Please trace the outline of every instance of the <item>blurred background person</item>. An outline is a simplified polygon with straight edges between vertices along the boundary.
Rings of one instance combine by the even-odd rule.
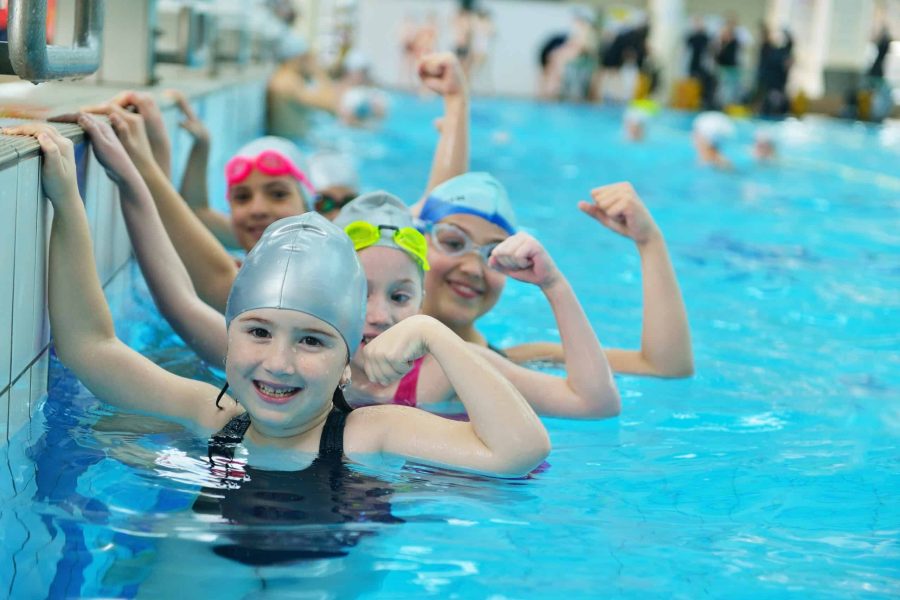
[[[718,70],[718,105],[722,107],[739,104],[742,100],[741,81],[742,74],[740,62],[741,42],[738,37],[736,16],[729,15],[719,33],[715,46],[715,59]]]
[[[696,81],[700,91],[699,95],[702,109],[707,110],[712,108],[714,104],[716,81],[710,65],[711,60],[710,49],[712,40],[701,17],[695,15],[692,19],[692,28],[685,39],[688,55],[688,75]]]
[[[793,40],[788,31],[784,29],[772,33],[764,23],[760,27],[760,42],[759,59],[757,73],[757,98],[760,103],[759,114],[765,117],[781,117],[788,113],[790,104],[786,89],[790,70],[793,63],[792,51],[793,47]]]

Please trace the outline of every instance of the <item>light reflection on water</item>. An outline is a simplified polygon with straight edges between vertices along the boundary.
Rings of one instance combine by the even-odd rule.
[[[218,484],[207,468],[205,440],[170,425],[163,433],[150,417],[124,418],[102,406],[54,368],[54,387],[27,447],[24,438],[3,451],[8,468],[2,475],[4,543],[0,545],[0,581],[13,581],[17,593],[46,589],[73,595],[134,595],[139,584],[145,592],[172,589],[182,572],[227,598],[265,580],[270,590],[340,588],[362,596],[592,597],[600,590],[624,597],[722,595],[727,589],[739,596],[891,597],[900,589],[900,510],[900,453],[898,294],[900,274],[895,149],[877,147],[878,132],[820,121],[776,126],[781,165],[757,168],[746,155],[751,126],[740,124],[740,139],[728,149],[738,166],[737,174],[711,173],[696,166],[687,138],[690,118],[672,113],[653,121],[645,146],[622,145],[617,110],[538,106],[515,101],[474,103],[472,168],[493,171],[508,187],[524,226],[544,242],[579,294],[605,346],[630,348],[638,344],[641,318],[640,261],[632,245],[583,216],[573,207],[594,185],[631,179],[665,233],[690,313],[698,374],[681,382],[619,376],[624,414],[600,424],[547,419],[554,445],[548,468],[526,480],[501,482],[414,467],[398,472],[362,470],[392,488],[391,513],[405,523],[352,525],[374,532],[343,558],[257,575],[202,558],[230,526],[188,510],[201,487]],[[413,201],[422,193],[434,138],[428,124],[437,105],[400,97],[379,142],[368,132],[342,133],[325,123],[318,138],[361,152],[364,181]],[[161,321],[143,291],[116,302],[118,334],[176,372],[220,384],[222,373],[196,362]],[[491,340],[501,344],[552,338],[555,324],[543,298],[533,289],[510,281],[498,308],[481,323]],[[25,468],[27,455],[36,458],[37,470]]]

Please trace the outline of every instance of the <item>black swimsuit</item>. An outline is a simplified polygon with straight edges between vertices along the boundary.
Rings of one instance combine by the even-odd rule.
[[[268,471],[235,462],[234,454],[251,422],[247,413],[236,416],[221,430],[209,439],[210,468],[222,481],[223,487],[203,489],[193,506],[195,512],[221,516],[238,527],[226,534],[227,542],[214,545],[215,554],[252,566],[282,564],[302,560],[341,557],[363,537],[375,534],[372,530],[341,528],[340,524],[369,522],[388,523],[404,522],[391,514],[389,498],[392,491],[381,480],[349,470],[343,462],[343,434],[348,413],[335,407],[328,416],[321,437],[318,455],[309,467],[300,471]]]

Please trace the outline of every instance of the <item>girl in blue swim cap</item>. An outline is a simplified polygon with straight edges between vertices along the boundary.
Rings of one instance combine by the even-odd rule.
[[[368,280],[367,311],[361,346],[351,362],[355,384],[349,390],[353,402],[402,404],[409,406],[426,406],[454,399],[455,391],[438,361],[430,355],[421,356],[402,379],[388,387],[365,379],[360,362],[366,346],[395,324],[418,313],[422,306],[424,279],[431,268],[429,257],[435,257],[424,237],[412,227],[413,221],[406,206],[397,198],[383,191],[362,195],[346,206],[335,220],[353,240]],[[539,414],[581,418],[603,418],[618,415],[620,408],[619,395],[599,344],[591,333],[592,342],[571,353],[579,358],[571,361],[569,372],[565,378],[519,367],[495,353],[470,344],[471,349],[479,354],[512,382]],[[539,285],[548,285],[561,276],[551,259],[536,240],[523,233],[512,237],[495,249],[493,257],[498,269],[508,270]],[[563,320],[585,319],[579,305],[568,306]]]
[[[49,256],[49,310],[58,358],[100,399],[123,408],[149,412],[184,423],[200,435],[208,435],[237,420],[245,424],[242,435],[252,464],[256,448],[270,445],[315,457],[323,430],[334,414],[341,413],[343,456],[366,463],[391,455],[414,461],[498,476],[520,476],[532,470],[550,451],[544,426],[514,387],[439,322],[426,316],[410,317],[379,336],[365,348],[365,371],[370,379],[385,385],[402,377],[412,361],[427,352],[437,358],[467,410],[471,422],[456,422],[404,407],[380,406],[349,412],[340,390],[348,384],[350,352],[362,333],[366,283],[351,240],[323,217],[311,214],[281,220],[269,227],[241,270],[227,304],[228,343],[226,367],[230,396],[205,383],[175,376],[130,349],[117,339],[94,265],[87,219],[77,187],[73,145],[47,124],[28,124],[4,130],[3,134],[36,136],[44,155],[42,171],[44,191],[54,207]],[[146,188],[129,186],[140,179],[125,165],[103,164],[129,194],[144,196],[138,205],[150,206]],[[172,245],[161,242],[155,247],[161,263],[169,265],[174,276],[185,277]],[[94,143],[115,144],[111,132],[96,131],[105,137]],[[140,216],[157,219],[150,210]],[[323,247],[329,256],[318,256]]]
[[[516,237],[516,219],[505,189],[499,181],[485,173],[466,173],[437,186],[418,208],[418,215],[428,229],[432,268],[426,280],[426,300],[423,311],[441,321],[467,341],[494,349],[475,327],[476,320],[491,310],[498,300],[505,284],[505,275],[535,283],[533,274],[528,273],[538,248],[522,249],[515,264],[527,275],[521,277],[495,255],[499,251],[506,253],[505,245]],[[605,365],[607,358],[614,371],[668,377],[688,376],[693,372],[693,361],[685,308],[661,232],[629,183],[597,187],[591,192],[593,203],[582,203],[579,208],[608,228],[635,241],[641,254],[645,281],[644,331],[640,350],[608,350],[598,364]],[[557,319],[562,344],[537,342],[503,349],[502,353],[518,363],[536,360],[565,361],[568,370],[585,371],[591,365],[575,366],[580,357],[592,355],[597,343],[592,329],[568,283],[561,277],[552,286],[541,285]]]

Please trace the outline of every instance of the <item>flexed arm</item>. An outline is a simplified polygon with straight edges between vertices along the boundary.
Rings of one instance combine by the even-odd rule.
[[[237,267],[234,260],[190,209],[155,161],[150,150],[142,115],[128,112],[112,103],[101,108],[98,112],[106,112],[114,129],[132,160],[148,186],[167,232],[184,264],[202,300],[217,310],[224,313],[227,298],[237,272]]]
[[[215,388],[207,384],[182,378],[168,372],[129,348],[117,338],[95,267],[87,218],[76,184],[74,153],[71,141],[63,137],[49,124],[30,123],[6,130],[2,133],[36,136],[43,152],[42,181],[44,192],[54,207],[49,254],[49,313],[55,348],[60,359],[93,393],[106,402],[128,409],[145,411],[197,424],[206,429],[213,429],[229,416],[218,414],[214,406]]]
[[[433,159],[425,196],[436,186],[453,177],[467,172],[469,167],[469,98],[468,85],[459,60],[452,52],[425,55],[419,63],[418,73],[424,85],[440,94],[444,99],[445,113],[440,122],[440,135]]]
[[[513,382],[539,414],[583,418],[604,418],[618,415],[620,411],[620,398],[605,354],[590,323],[569,283],[556,266],[551,257],[536,239],[525,233],[517,233],[496,247],[490,257],[489,266],[518,280],[538,285],[549,301],[555,316],[561,340],[567,375],[565,379],[516,366],[490,350],[485,349],[478,351]]]
[[[619,372],[666,377],[690,377],[694,369],[690,333],[685,305],[662,233],[630,183],[616,183],[591,190],[593,203],[581,202],[579,208],[608,228],[634,241],[640,254],[642,267],[644,312],[640,350],[608,350],[608,357],[614,369]]]
[[[222,365],[227,347],[226,327],[223,315],[200,300],[185,268],[165,230],[147,187],[116,135],[109,126],[90,115],[82,115],[78,122],[90,137],[95,154],[119,189],[122,211],[137,260],[158,308],[179,335],[201,358],[214,365]]]
[[[355,434],[368,440],[361,450],[374,448],[383,453],[401,456],[429,464],[456,468],[498,476],[520,476],[526,474],[545,458],[550,448],[548,436],[541,422],[513,385],[444,325],[429,316],[417,315],[401,321],[369,343],[364,350],[365,370],[370,380],[386,385],[402,377],[415,359],[429,352],[438,362],[467,411],[470,422],[456,422],[412,408],[396,406],[369,407],[355,411],[347,423],[355,429]]]

